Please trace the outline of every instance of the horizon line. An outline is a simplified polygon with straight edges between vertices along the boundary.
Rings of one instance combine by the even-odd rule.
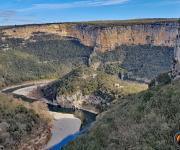
[[[106,20],[94,20],[82,21],[84,20],[80,21],[67,21],[53,22],[49,22],[35,23],[19,24],[14,24],[0,25],[0,27],[7,27],[18,26],[16,27],[20,26],[24,26],[39,25],[57,24],[66,24],[70,23],[68,24],[73,23],[71,24],[75,23],[73,24],[80,23],[99,23],[97,22],[102,23],[106,23],[107,21],[107,23],[122,21],[123,24],[123,20],[125,24],[125,21],[137,21],[150,20],[148,21],[152,20],[159,21],[157,20],[161,21],[165,21],[167,20],[172,21],[176,21],[180,20],[180,18],[172,17],[157,18],[151,17],[153,18],[138,18],[126,19],[122,19]],[[118,22],[120,23],[122,22]]]

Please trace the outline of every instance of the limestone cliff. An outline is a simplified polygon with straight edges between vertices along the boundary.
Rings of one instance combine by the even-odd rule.
[[[33,25],[28,25],[12,27],[2,28],[0,31],[6,36],[18,38],[29,39],[33,33],[43,32],[62,36],[67,37],[71,37],[79,40],[83,45],[94,47],[95,50],[102,52],[112,50],[116,47],[124,44],[129,45],[135,44],[136,45],[140,44],[142,45],[146,44],[150,44],[158,46],[167,46],[172,47],[174,46],[178,28],[178,24],[177,20],[169,20],[161,21],[156,20],[155,22],[149,22],[143,23],[142,21],[139,23],[125,23],[127,24],[118,23],[109,25],[105,25],[103,22],[98,24],[94,23],[63,23],[55,24]]]
[[[172,75],[175,79],[176,78],[178,77],[179,79],[180,73],[180,24],[179,22],[178,33],[177,31],[176,41],[174,53],[174,62],[172,70]]]

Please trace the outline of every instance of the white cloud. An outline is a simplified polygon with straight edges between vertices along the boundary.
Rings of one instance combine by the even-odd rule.
[[[19,16],[16,11],[12,10],[0,10],[0,25],[4,25],[17,24],[32,23],[36,21],[37,21],[35,17],[33,16]]]
[[[33,4],[32,7],[27,8],[23,9],[19,9],[18,11],[27,11],[31,10],[48,9],[63,9],[72,8],[89,7],[96,7],[103,6],[116,5],[123,4],[131,0],[80,0],[82,1],[78,1],[66,3],[47,3]]]

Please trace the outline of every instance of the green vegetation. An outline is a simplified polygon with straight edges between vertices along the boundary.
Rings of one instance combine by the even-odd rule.
[[[130,83],[123,81],[119,80],[119,78],[115,76],[107,74],[103,72],[99,71],[94,71],[93,69],[86,67],[81,67],[72,71],[63,77],[51,84],[47,86],[42,88],[43,95],[47,98],[52,100],[57,99],[58,96],[66,96],[70,97],[80,91],[80,93],[81,91],[83,96],[92,95],[94,96],[92,104],[96,103],[96,101],[95,96],[97,99],[97,97],[101,99],[103,104],[96,104],[96,107],[101,110],[107,108],[102,105],[109,103],[119,96],[135,93],[143,90],[147,88],[147,86],[142,84],[132,83],[134,82]]]
[[[145,19],[139,19],[123,20],[109,20],[95,21],[79,22],[70,22],[66,23],[66,22],[63,24],[73,25],[71,24],[86,25],[93,25],[99,27],[97,26],[102,27],[107,27],[122,26],[129,25],[146,24],[156,24],[167,23],[171,23],[178,22],[179,19],[177,18],[155,18],[149,19],[143,18]],[[3,26],[1,27],[0,25],[0,29],[6,29],[14,27],[18,28],[19,27],[39,25],[39,26],[42,25],[59,24],[61,23],[48,23],[46,24],[37,24],[23,25],[7,26]]]
[[[93,79],[91,75],[92,75],[92,70],[89,68],[84,67],[80,67],[72,71],[66,75],[62,78],[61,78],[57,81],[56,81],[50,85],[46,87],[45,91],[44,92],[45,96],[48,96],[52,93],[54,96],[58,94],[63,95],[71,95],[80,90],[84,89],[83,93],[86,94],[85,92],[87,89],[88,93],[89,93],[93,91],[96,87],[98,83],[94,82],[90,83],[92,80]],[[88,79],[85,77],[87,74]],[[54,90],[53,92],[49,92],[52,90]],[[52,97],[52,99],[55,99],[55,97]],[[86,72],[86,74],[83,73]],[[90,84],[90,85],[88,84],[89,82]],[[84,76],[85,78],[82,77]]]
[[[83,95],[88,95],[93,93],[101,89],[103,90],[117,92],[130,93],[139,91],[141,86],[140,84],[130,83],[123,81],[120,80],[115,76],[110,75],[103,72],[98,71],[94,71],[93,69],[86,67],[81,67],[72,71],[68,74],[53,83],[47,87],[46,86],[47,91],[49,87],[55,90],[54,92],[57,94],[62,95],[71,95],[80,90],[81,92],[82,90]],[[116,87],[115,84],[123,86],[123,88],[121,89]],[[128,90],[134,87],[136,84],[137,88],[137,90]],[[44,94],[48,94],[53,92],[50,92],[44,91]],[[128,88],[125,87],[127,86]]]
[[[151,88],[156,86],[157,85],[164,85],[170,83],[171,81],[172,80],[170,75],[168,74],[170,73],[163,73],[159,75],[149,83],[149,87]]]
[[[31,140],[32,135],[35,134],[42,134],[37,131],[41,128],[45,131],[47,130],[48,126],[47,127],[47,122],[43,119],[31,109],[27,109],[19,100],[15,100],[6,96],[1,94],[0,97],[0,145],[4,147],[4,149],[8,149],[15,150],[21,143],[25,144],[26,142],[30,142],[25,140],[26,138]]]
[[[60,69],[60,66],[59,69],[55,66],[51,64],[44,64],[40,62],[38,58],[34,56],[27,53],[21,52],[17,50],[9,50],[6,52],[0,52],[0,88],[7,85],[12,84],[19,83],[23,81],[40,79],[47,78],[53,78]]]
[[[103,53],[97,52],[92,59],[92,63],[99,62],[101,63],[97,71],[87,67],[89,58],[93,48],[84,46],[75,39],[62,37],[45,33],[34,33],[31,38],[27,40],[16,38],[0,38],[0,88],[25,81],[59,77],[60,79],[45,87],[42,91],[45,97],[53,100],[60,96],[71,96],[79,91],[82,93],[82,97],[92,96],[88,103],[92,104],[102,111],[109,110],[99,115],[95,125],[90,132],[68,145],[65,149],[70,150],[76,149],[81,150],[94,150],[141,149],[175,149],[173,142],[173,134],[175,130],[179,130],[180,122],[180,101],[179,103],[180,94],[179,89],[180,81],[176,81],[170,84],[171,80],[168,74],[162,74],[150,83],[151,89],[142,92],[147,86],[132,82],[120,81],[117,75],[126,73],[129,79],[135,79],[139,78],[152,79],[159,74],[170,70],[173,57],[173,48],[160,46],[144,45],[134,45],[128,46],[122,45],[114,50]],[[47,129],[47,122],[32,110],[25,107],[20,103],[4,96],[0,94],[0,145],[2,145],[7,149],[17,149],[17,146],[28,136],[32,140],[31,134],[41,134],[37,132],[39,128]],[[95,26],[92,28],[119,25],[148,24],[156,24],[168,22],[176,22],[178,19],[161,19],[157,21],[156,19],[146,20],[117,21],[74,23],[83,25],[90,24]],[[85,116],[77,111],[74,113],[84,122]],[[159,87],[153,87],[158,83]]]
[[[180,80],[176,80],[170,84],[165,85],[156,87],[140,93],[127,96],[117,99],[117,102],[106,112],[99,116],[97,121],[93,127],[90,132],[80,137],[74,142],[65,147],[64,150],[89,150],[96,149],[100,150],[135,149],[143,149],[152,150],[156,149],[161,150],[172,150],[176,149],[175,145],[173,141],[173,137],[178,130],[180,130],[179,125],[180,127],[180,100],[180,89],[179,91],[180,84]]]
[[[48,35],[44,33],[34,33],[34,36],[25,43],[27,43],[22,50],[23,51],[25,51],[36,56],[42,61],[55,61],[60,62],[64,64],[72,62],[70,63],[74,64],[87,64],[88,59],[90,54],[92,50],[92,48],[84,46],[77,41],[77,40],[69,38],[64,38],[54,35]]]
[[[84,46],[75,39],[71,38],[66,38],[59,36],[45,33],[37,32],[32,35],[28,40],[17,38],[12,38],[6,37],[6,39],[0,39],[0,88],[12,84],[18,83],[23,81],[40,79],[49,78],[53,78],[62,77],[73,69],[84,65],[88,65],[89,58],[92,52],[92,48]],[[112,75],[119,75],[124,72],[128,78],[135,80],[139,78],[146,79],[152,79],[160,73],[167,72],[170,70],[173,56],[173,48],[147,45],[137,45],[127,46],[123,45],[115,49],[115,50],[103,53],[97,53],[92,59],[92,63],[97,61],[101,63],[99,70]],[[3,38],[3,33],[0,33]]]
[[[42,79],[47,78],[55,78],[63,76],[74,68],[75,68],[84,64],[87,65],[89,54],[91,52],[91,48],[83,46],[77,41],[73,39],[63,39],[62,37],[58,37],[53,35],[47,35],[43,33],[36,33],[28,40],[18,39],[12,38],[8,38],[4,41],[0,40],[0,88],[7,86],[7,85],[19,83],[25,81]]]
[[[127,70],[126,70],[122,68],[121,69],[121,65],[117,63],[113,64],[109,63],[111,64],[105,64],[99,67],[98,70],[102,71],[108,74],[115,75],[117,75],[121,73],[127,73]]]
[[[167,72],[171,70],[171,66],[173,58],[173,48],[165,47],[161,46],[141,45],[135,45],[129,46],[123,45],[119,47],[118,47],[113,51],[102,53],[97,53],[97,54],[93,59],[92,57],[92,62],[100,61],[101,62],[105,64],[105,71],[108,73],[112,74],[120,72],[123,67],[127,72],[128,70],[128,75],[130,79],[143,78],[148,79],[152,79],[159,75],[161,73]]]
[[[113,51],[102,53],[98,53],[92,59],[92,63],[97,62],[102,62],[97,71],[87,68],[88,60],[93,48],[84,46],[75,39],[61,37],[44,33],[34,33],[30,39],[26,40],[22,39],[8,38],[4,40],[0,39],[0,88],[12,84],[18,83],[24,81],[60,77],[60,79],[49,85],[42,90],[44,96],[50,99],[56,99],[59,95],[71,96],[80,90],[83,96],[92,96],[90,103],[101,111],[106,111],[99,115],[97,120],[90,132],[83,135],[69,145],[63,148],[69,150],[98,150],[137,149],[156,149],[161,150],[168,149],[175,149],[173,141],[173,136],[175,131],[180,129],[180,101],[180,93],[179,91],[180,81],[171,82],[170,78],[168,74],[162,74],[150,83],[151,89],[142,92],[147,86],[134,83],[129,83],[118,79],[117,75],[124,73],[128,74],[129,79],[143,78],[152,79],[159,74],[170,70],[173,56],[173,48],[148,45],[137,45],[127,46],[123,45],[117,48]],[[32,139],[32,135],[37,133],[39,128],[47,128],[46,121],[32,110],[25,107],[20,103],[4,96],[0,94],[0,144],[7,149],[17,149],[18,144],[26,142],[24,139]],[[87,24],[102,27],[118,25],[149,24],[154,24],[163,23],[168,20],[151,20],[132,20],[128,22],[119,21],[97,22],[87,22]],[[77,111],[74,113],[83,121],[85,120],[84,115]],[[167,21],[172,22],[178,21],[173,19]],[[158,87],[154,86],[158,83]]]
[[[177,18],[171,18],[167,19],[163,18],[153,18],[155,19],[151,18],[153,19],[139,19],[123,20],[117,20],[101,21],[96,21],[80,22],[76,24],[91,25],[93,25],[101,27],[111,27],[118,26],[133,25],[149,24],[155,24],[170,23],[174,23],[178,22],[179,19]]]

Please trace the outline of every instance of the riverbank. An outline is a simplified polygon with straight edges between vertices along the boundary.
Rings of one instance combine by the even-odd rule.
[[[44,146],[48,142],[51,135],[50,127],[51,125],[51,120],[50,116],[47,112],[47,107],[46,103],[45,105],[40,102],[28,103],[21,100],[15,98],[10,95],[4,94],[5,93],[0,93],[0,137],[1,141],[0,143],[0,147],[5,150],[38,150],[42,150]]]
[[[36,81],[28,82],[18,85],[11,86],[4,89],[0,91],[1,92],[5,92],[5,94],[7,90],[8,93],[11,92],[15,95],[19,96],[23,96],[29,99],[36,101],[38,100],[46,103],[47,104],[58,106],[59,105],[56,101],[52,101],[48,100],[42,96],[40,91],[42,87],[47,85],[54,81],[55,80],[39,80],[41,81]],[[91,108],[83,107],[79,106],[81,107],[78,107],[78,109],[92,113],[97,115],[98,113],[99,115],[99,112],[92,109]]]
[[[0,92],[9,91],[7,90],[13,89],[13,90],[17,88],[22,87],[22,88],[25,87],[33,85],[43,84],[47,84],[51,82],[55,81],[55,79],[49,79],[47,80],[39,80],[35,81],[37,80],[33,81],[27,81],[20,84],[8,86],[6,88],[0,89]]]
[[[80,130],[81,124],[81,120],[73,116],[75,115],[71,114],[66,114],[53,112],[49,112],[53,117],[54,119],[53,124],[51,130],[51,134],[52,134],[51,138],[47,144],[46,149],[50,149],[51,148],[55,145],[59,143],[65,138],[70,135],[74,134]]]
[[[81,124],[81,120],[78,118],[77,118],[72,114],[47,111],[48,113],[52,118],[52,122],[50,130],[51,131],[51,135],[50,139],[44,147],[44,149],[49,149],[55,145],[62,141],[62,140],[70,135],[74,134],[80,130]],[[7,93],[12,93],[13,95],[17,95],[22,96],[35,101],[39,100],[40,101],[48,104],[52,104],[49,101],[42,97],[41,98],[41,94],[38,93],[38,88],[47,84],[50,82],[52,82],[52,80],[49,81],[45,80],[47,81],[31,82],[22,84],[9,87],[6,88],[1,91],[2,92],[11,91]],[[54,104],[53,102],[53,106]]]

